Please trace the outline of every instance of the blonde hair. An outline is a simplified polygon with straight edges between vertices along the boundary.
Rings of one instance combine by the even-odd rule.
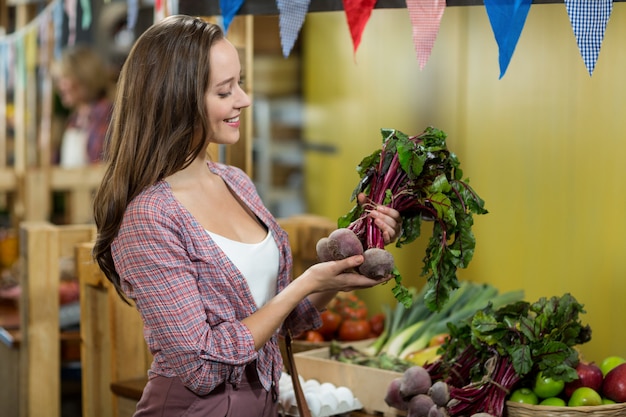
[[[95,50],[88,46],[84,45],[79,45],[67,48],[61,53],[61,58],[52,65],[52,74],[54,78],[63,77],[68,77],[73,79],[82,85],[85,91],[86,95],[85,99],[91,102],[96,101],[108,95],[112,87],[111,76],[105,61]]]

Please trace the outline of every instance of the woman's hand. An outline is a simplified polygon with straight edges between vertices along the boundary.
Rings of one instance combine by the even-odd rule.
[[[387,206],[381,205],[377,205],[374,209],[370,210],[369,215],[374,221],[375,225],[382,231],[385,246],[395,241],[400,234],[402,227],[402,220],[399,212],[396,210]],[[358,203],[362,206],[367,203],[367,197],[364,193],[360,193],[357,197]]]
[[[341,260],[324,262],[313,265],[301,276],[309,281],[312,286],[309,291],[312,293],[323,292],[352,291],[352,290],[368,288],[387,282],[392,276],[379,280],[372,279],[358,273],[355,269],[362,264],[364,259],[362,255],[356,255]]]

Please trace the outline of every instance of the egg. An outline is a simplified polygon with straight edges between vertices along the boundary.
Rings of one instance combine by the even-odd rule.
[[[351,390],[345,386],[341,386],[336,389],[333,393],[337,399],[339,406],[352,407],[355,399],[353,394]]]
[[[325,382],[321,384],[319,388],[320,390],[320,392],[331,392],[336,390],[336,386],[333,384],[329,382]]]
[[[285,390],[285,391],[280,393],[279,398],[280,402],[285,410],[289,410],[293,406],[297,406],[297,401],[293,389],[289,390]]]
[[[309,379],[302,384],[302,388],[304,392],[313,391],[319,391],[320,384],[318,380],[313,379]]]
[[[313,416],[319,416],[321,413],[322,404],[318,394],[316,393],[306,393],[305,396],[306,401],[309,408]]]
[[[338,409],[339,403],[337,398],[334,393],[335,392],[329,391],[324,392],[320,392],[319,397],[321,401],[323,408],[325,405],[329,409],[328,411],[329,415],[336,414],[336,410]]]

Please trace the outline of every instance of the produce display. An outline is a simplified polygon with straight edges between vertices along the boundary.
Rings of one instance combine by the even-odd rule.
[[[383,314],[385,321],[382,332],[374,341],[365,348],[357,349],[343,344],[335,343],[330,346],[330,357],[341,362],[402,372],[413,365],[436,361],[439,356],[439,349],[448,338],[448,324],[469,318],[477,311],[489,305],[499,306],[523,299],[523,292],[519,290],[501,293],[494,287],[488,284],[480,284],[463,281],[448,300],[440,311],[436,312],[431,311],[426,304],[425,295],[427,290],[425,287],[413,295],[413,301],[410,309],[405,308],[400,302],[393,311],[387,306],[383,306],[385,310]]]
[[[392,291],[397,300],[409,308],[412,301],[412,294],[402,283],[401,274],[385,253],[382,234],[368,215],[369,211],[377,205],[386,205],[398,210],[402,218],[402,230],[396,242],[397,248],[409,243],[420,237],[422,220],[433,221],[433,228],[423,261],[422,275],[426,275],[428,288],[425,299],[427,306],[432,310],[438,310],[443,307],[451,292],[458,287],[456,269],[467,267],[473,256],[475,245],[475,238],[471,229],[473,224],[473,214],[485,214],[484,202],[469,185],[469,180],[464,179],[457,156],[446,148],[446,133],[438,129],[429,127],[419,135],[409,136],[395,129],[382,129],[382,147],[362,160],[356,169],[361,179],[352,194],[353,202],[361,192],[367,196],[368,202],[362,205],[358,204],[338,220],[338,226],[353,231],[360,241],[363,253],[375,247],[376,256],[372,258],[383,267],[373,275],[384,274],[391,270],[396,283]],[[344,250],[328,249],[328,242],[324,241],[318,247],[318,253],[321,259],[332,259]]]
[[[392,407],[407,411],[408,417],[455,416],[504,416],[506,402],[536,405],[571,406],[597,406],[626,401],[626,361],[619,357],[607,358],[604,376],[599,366],[582,360],[576,347],[591,340],[591,328],[581,323],[579,315],[585,312],[582,305],[569,293],[560,297],[542,298],[534,303],[519,301],[496,308],[490,305],[474,313],[471,318],[449,325],[450,332],[449,339],[442,345],[439,358],[422,366],[416,365],[406,370],[401,378],[389,385],[385,400]],[[416,379],[403,383],[421,387],[417,392],[402,387],[402,379]]]

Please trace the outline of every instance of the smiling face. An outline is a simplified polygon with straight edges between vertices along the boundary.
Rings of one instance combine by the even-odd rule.
[[[228,41],[223,39],[212,45],[210,53],[210,77],[208,89],[205,95],[205,99],[210,129],[210,142],[221,144],[235,144],[239,139],[240,114],[242,109],[250,106],[251,102],[249,97],[241,87],[241,67],[239,58],[236,48]]]

